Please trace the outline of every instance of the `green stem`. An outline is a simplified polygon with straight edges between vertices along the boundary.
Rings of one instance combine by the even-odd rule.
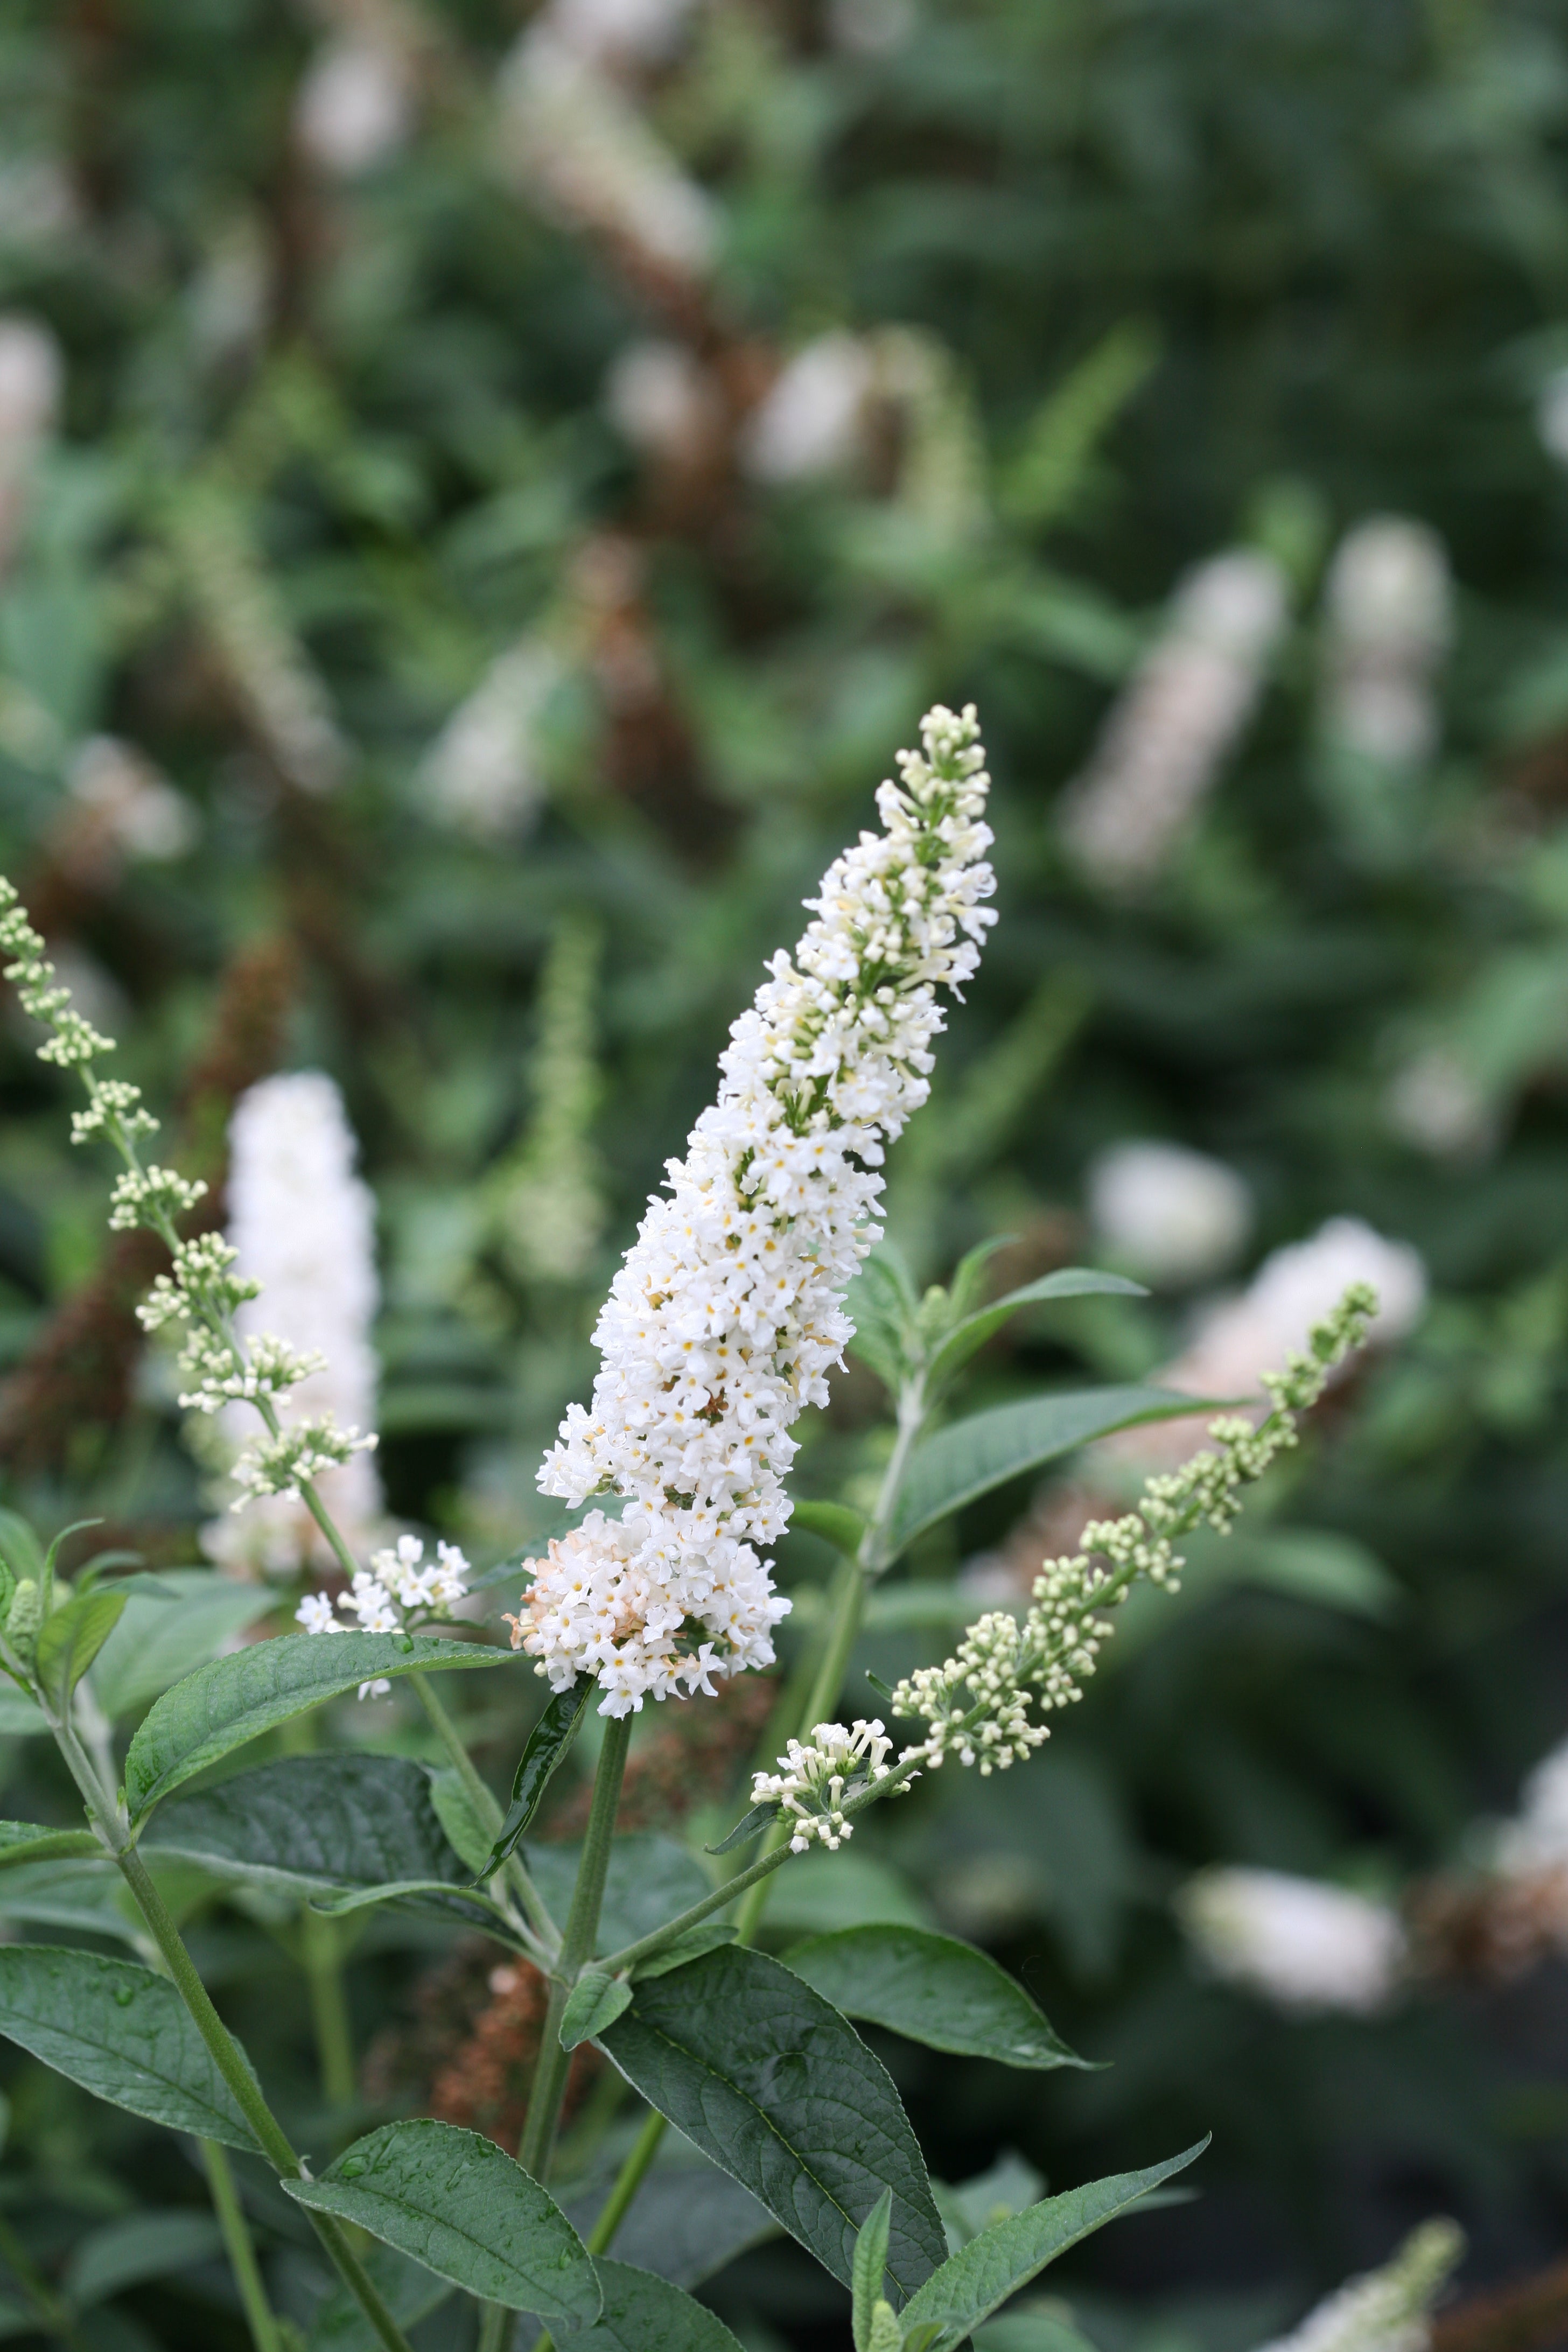
[[[536,2180],[543,2181],[548,2171],[570,2065],[570,2053],[561,2046],[559,2029],[566,2000],[582,1968],[594,1952],[631,1728],[631,1715],[609,1718],[602,1747],[574,1895],[551,1991],[518,2160]]]
[[[606,2253],[637,2192],[652,2164],[668,2126],[666,2117],[651,2109],[623,2164],[622,2168],[585,2242],[590,2255]]]
[[[209,2189],[256,2352],[282,2352],[282,2338],[270,2306],[248,2226],[237,2191],[226,2149],[205,2138],[198,2143],[208,2180]]]
[[[330,2107],[339,2108],[353,2105],[358,2092],[351,2027],[342,1973],[340,1932],[336,1922],[305,1905],[300,1916],[301,1956],[308,1986],[322,2096]]]
[[[427,1719],[458,1774],[467,1798],[481,1827],[492,1840],[500,1833],[504,1816],[498,1801],[476,1768],[453,1719],[426,1674],[414,1673],[407,1677],[420,1701]],[[539,1957],[548,1965],[561,1949],[561,1934],[520,1856],[514,1853],[504,1866],[505,1882],[515,1894],[541,1949]]]
[[[506,2352],[516,2315],[505,2305],[491,2303],[483,2306],[476,2352]]]
[[[72,2348],[70,2352],[88,2352],[83,2338],[78,2331],[68,2305],[48,2284],[31,2259],[20,2237],[6,2219],[0,2215],[0,2255],[34,2311],[41,2329]]]

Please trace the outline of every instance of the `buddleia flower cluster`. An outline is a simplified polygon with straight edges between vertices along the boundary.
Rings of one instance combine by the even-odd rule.
[[[1349,2281],[1313,2309],[1293,2332],[1264,2347],[1262,2352],[1428,2352],[1433,2340],[1431,2310],[1465,2248],[1464,2235],[1451,2220],[1435,2219],[1417,2226],[1384,2267]]]
[[[75,1009],[9,881],[0,876],[0,950],[14,959],[4,968],[26,1011],[51,1032],[37,1052],[39,1059],[79,1073],[88,1096],[88,1108],[72,1116],[73,1143],[103,1137],[127,1163],[115,1186],[110,1223],[119,1229],[142,1225],[158,1234],[171,1252],[172,1272],[158,1277],[137,1314],[149,1332],[172,1324],[184,1327],[181,1368],[190,1384],[179,1400],[185,1409],[214,1415],[241,1399],[257,1409],[266,1433],[243,1454],[231,1474],[243,1490],[237,1509],[253,1495],[296,1496],[316,1475],[375,1444],[374,1437],[338,1429],[329,1414],[310,1418],[285,1428],[276,1413],[276,1399],[320,1369],[318,1358],[302,1354],[274,1335],[261,1333],[248,1347],[237,1334],[234,1317],[259,1286],[237,1272],[235,1247],[216,1234],[182,1237],[175,1222],[195,1205],[206,1188],[141,1159],[137,1139],[157,1132],[157,1122],[142,1108],[140,1089],[124,1081],[100,1079],[93,1065],[116,1048]]]
[[[753,1803],[775,1802],[789,1820],[791,1851],[804,1853],[815,1838],[832,1852],[851,1836],[853,1825],[843,1810],[846,1802],[889,1778],[891,1769],[885,1760],[892,1746],[879,1719],[858,1719],[848,1728],[834,1722],[816,1725],[807,1743],[792,1738],[779,1761],[781,1772],[753,1774]]]
[[[353,1619],[360,1631],[384,1634],[450,1618],[458,1602],[465,1597],[471,1568],[460,1548],[443,1541],[437,1544],[435,1559],[426,1562],[421,1538],[405,1533],[394,1546],[372,1554],[369,1569],[354,1572],[350,1591],[335,1600],[324,1591],[304,1596],[295,1612],[297,1622],[312,1636],[353,1630],[343,1619]],[[378,1679],[360,1685],[360,1699],[383,1696],[391,1688],[388,1680]]]
[[[1392,1906],[1349,1889],[1266,1869],[1217,1867],[1200,1873],[1180,1891],[1177,1916],[1195,1953],[1211,1974],[1254,1992],[1283,2011],[1295,2013],[1340,2012],[1370,2017],[1387,2006],[1399,1988],[1410,1955],[1404,1926]]]
[[[697,1122],[684,1160],[668,1162],[669,1197],[653,1201],[595,1331],[603,1360],[590,1407],[572,1406],[539,1476],[542,1488],[574,1504],[615,1492],[626,1499],[620,1519],[597,1511],[541,1560],[511,1635],[559,1690],[588,1670],[605,1691],[600,1711],[615,1716],[773,1659],[772,1627],[787,1610],[757,1549],[782,1534],[790,1513],[782,1481],[796,1449],[787,1429],[805,1405],[826,1402],[826,1374],[851,1334],[843,1295],[874,1239],[884,1147],[927,1097],[942,984],[957,991],[976,968],[994,886],[983,814],[988,785],[974,714],[935,708],[923,721],[921,750],[900,754],[900,781],[879,788],[882,832],[867,834],[828,870],[795,959],[781,950],[752,1005],[732,1027],[718,1102]]]
[[[1363,1340],[1377,1308],[1376,1294],[1365,1284],[1352,1284],[1332,1313],[1310,1331],[1308,1353],[1290,1355],[1285,1371],[1261,1376],[1273,1408],[1257,1428],[1241,1414],[1221,1416],[1210,1424],[1211,1444],[1172,1473],[1150,1477],[1131,1512],[1086,1526],[1078,1554],[1047,1561],[1033,1585],[1033,1603],[1020,1622],[1005,1612],[988,1612],[971,1626],[952,1658],[900,1681],[891,1696],[895,1714],[925,1721],[927,1735],[900,1759],[937,1768],[950,1752],[986,1774],[1025,1759],[1048,1737],[1048,1726],[1037,1718],[1077,1702],[1114,1626],[1109,1615],[1140,1579],[1174,1591],[1183,1562],[1174,1543],[1202,1523],[1227,1533],[1238,1511],[1241,1487],[1258,1479],[1279,1455],[1297,1443],[1296,1417],[1319,1401],[1337,1363]]]

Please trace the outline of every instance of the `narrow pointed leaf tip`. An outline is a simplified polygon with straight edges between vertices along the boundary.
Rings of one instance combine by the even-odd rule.
[[[984,1952],[956,1938],[922,1927],[879,1923],[824,1934],[796,1947],[785,1955],[786,1965],[847,2015],[879,2024],[931,2048],[1036,2071],[1091,2065],[1063,2042],[1027,1990]]]
[[[891,2189],[885,2189],[861,2228],[856,2243],[852,2273],[852,2329],[855,2352],[870,2352],[876,2306],[881,2299],[887,2260],[892,2201]]]
[[[491,1875],[510,1856],[532,1822],[552,1778],[577,1734],[588,1700],[596,1687],[594,1675],[581,1674],[566,1690],[553,1694],[527,1740],[516,1771],[509,1810],[487,1859],[476,1876],[476,1884]]]
[[[1202,2154],[1210,2143],[1205,2138],[1178,2156],[1146,2169],[1108,2178],[1037,2203],[987,2228],[940,2266],[915,2294],[901,2315],[905,2336],[931,2352],[955,2352],[984,2319],[1066,2250],[1126,2211]]]
[[[593,2265],[579,2238],[548,2193],[494,2142],[477,2133],[426,2118],[387,2125],[355,2142],[316,2179],[280,2182],[294,2201],[353,2223],[478,2297],[575,2328],[598,2317],[602,2298]]]

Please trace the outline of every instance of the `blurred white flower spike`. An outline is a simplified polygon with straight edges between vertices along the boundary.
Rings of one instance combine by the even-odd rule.
[[[280,1413],[287,1433],[319,1419],[354,1446],[344,1460],[325,1459],[314,1474],[323,1501],[355,1549],[383,1516],[380,1482],[361,1432],[374,1423],[379,1371],[370,1336],[378,1300],[373,1195],[355,1171],[357,1146],[335,1083],[322,1073],[301,1072],[268,1078],[241,1097],[230,1124],[229,1240],[239,1277],[263,1291],[237,1307],[234,1322],[254,1362],[278,1336],[310,1366]],[[226,1564],[282,1573],[331,1555],[299,1494],[255,1486],[243,1454],[228,1474],[254,1498],[206,1532],[207,1548]],[[233,1404],[223,1411],[219,1426],[238,1450],[254,1426],[248,1413]]]
[[[1290,2334],[1262,2347],[1262,2352],[1428,2352],[1433,2340],[1432,2308],[1466,2247],[1463,2234],[1452,2221],[1436,2218],[1413,2230],[1388,2264],[1351,2280],[1316,2306]]]
[[[1097,1240],[1137,1277],[1161,1287],[1182,1287],[1207,1281],[1229,1267],[1244,1250],[1254,1221],[1251,1197],[1245,1180],[1226,1163],[1184,1147],[1154,1139],[1121,1143],[1099,1156],[1089,1171],[1088,1204]]]
[[[1451,584],[1443,541],[1426,525],[1395,515],[1369,518],[1344,536],[1331,565],[1325,587],[1325,667],[1322,724],[1330,742],[1379,766],[1409,767],[1429,760],[1438,744],[1442,727],[1434,678],[1452,635]]]
[[[413,126],[415,97],[414,63],[405,48],[390,38],[349,32],[322,43],[310,62],[296,93],[293,121],[296,139],[309,160],[328,175],[343,179],[356,178],[400,152]]]
[[[936,989],[959,990],[977,967],[994,887],[984,814],[989,784],[973,708],[958,715],[938,706],[922,722],[922,749],[900,754],[900,781],[879,788],[882,832],[868,833],[828,870],[795,959],[780,950],[752,1005],[732,1026],[718,1102],[698,1120],[684,1160],[668,1162],[668,1197],[653,1200],[595,1331],[604,1359],[590,1407],[572,1406],[540,1475],[540,1486],[574,1506],[612,1492],[626,1499],[619,1520],[595,1510],[541,1561],[512,1633],[558,1690],[591,1671],[605,1691],[600,1712],[616,1716],[773,1659],[772,1627],[787,1611],[757,1549],[783,1534],[790,1513],[782,1481],[796,1449],[786,1431],[805,1405],[826,1401],[826,1375],[851,1334],[843,1295],[875,1239],[884,1148],[928,1096],[933,1039],[944,1025]]]
[[[1211,1973],[1255,1993],[1287,2012],[1339,2011],[1369,2016],[1387,2007],[1398,1991],[1408,1950],[1405,1930],[1393,1907],[1334,1885],[1265,1869],[1219,1867],[1203,1872],[1186,1885],[1178,1899],[1178,1915],[1194,1950]]]
[[[544,640],[526,635],[493,659],[470,693],[451,714],[425,757],[420,774],[433,813],[454,828],[482,840],[515,839],[532,827],[547,789],[539,738],[542,714],[564,675],[561,658]]]
[[[1260,551],[1237,550],[1215,557],[1190,572],[1176,590],[1166,624],[1105,721],[1089,766],[1063,797],[1059,824],[1067,848],[1086,877],[1105,889],[1136,888],[1152,881],[1198,811],[1255,709],[1288,617],[1287,582],[1279,563]]]

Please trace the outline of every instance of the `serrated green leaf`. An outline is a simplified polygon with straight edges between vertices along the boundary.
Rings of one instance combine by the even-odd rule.
[[[208,1570],[174,1570],[114,1586],[115,1592],[127,1592],[128,1606],[93,1664],[91,1677],[93,1694],[110,1720],[119,1721],[137,1713],[185,1675],[218,1654],[226,1643],[278,1606],[278,1595],[263,1586],[247,1585]]]
[[[1062,2042],[1026,1990],[982,1949],[924,1927],[868,1924],[813,1938],[785,1954],[785,1964],[847,2015],[881,2025],[931,2048],[1037,2071],[1089,2064]]]
[[[146,2280],[183,2272],[222,2253],[223,2238],[211,2217],[197,2210],[179,2210],[160,2212],[143,2209],[90,2231],[74,2249],[61,2282],[66,2298],[77,2311],[83,2310]]]
[[[570,2051],[595,2036],[626,2011],[633,1996],[630,1983],[600,1969],[586,1969],[571,1991],[561,2018],[559,2036],[563,2048]]]
[[[595,2264],[604,2300],[597,2322],[570,2338],[572,2352],[743,2352],[739,2341],[716,2315],[665,2278],[620,2262],[599,2259]]]
[[[915,1448],[900,1491],[890,1540],[896,1553],[930,1527],[992,1488],[1118,1429],[1205,1411],[1205,1402],[1152,1387],[1124,1386],[1043,1395],[999,1406],[939,1431]]]
[[[852,1560],[857,1558],[868,1524],[861,1514],[844,1505],[826,1501],[796,1500],[792,1507],[790,1523],[792,1529],[801,1529],[817,1536]]]
[[[351,1751],[286,1758],[237,1775],[216,1787],[176,1799],[155,1813],[141,1841],[146,1854],[178,1856],[223,1879],[262,1885],[274,1893],[357,1905],[392,1900],[495,1933],[504,1927],[487,1897],[468,1892],[466,1866],[445,1836],[426,1769],[405,1759]]]
[[[0,1870],[38,1862],[99,1856],[108,1861],[108,1853],[92,1832],[86,1830],[65,1830],[29,1823],[5,1821],[0,1822]]]
[[[699,1862],[672,1840],[656,1833],[634,1832],[613,1840],[595,1945],[595,1957],[637,1942],[712,1893],[712,1882]],[[551,1914],[559,1921],[568,1916],[582,1848],[573,1845],[533,1845],[528,1849],[528,1869]]]
[[[1029,1306],[1063,1298],[1092,1295],[1148,1296],[1145,1286],[1119,1276],[1092,1269],[1065,1268],[1041,1277],[1002,1297],[956,1325],[933,1354],[928,1370],[928,1386],[933,1392],[951,1380],[1014,1314]]]
[[[941,2265],[913,2296],[901,2315],[908,2333],[931,2329],[931,2352],[954,2352],[976,2326],[1058,2255],[1130,2208],[1151,2190],[1194,2161],[1208,2145],[1207,2137],[1182,2154],[1145,2170],[1109,2178],[1047,2200],[991,2226]]]
[[[772,1819],[775,1817],[779,1809],[777,1801],[766,1801],[752,1807],[721,1841],[704,1849],[710,1855],[720,1856],[738,1847],[757,1836]]]
[[[236,1775],[217,1785],[177,1799],[161,1809],[140,1842],[145,1853],[170,1852],[198,1863],[216,1875],[256,1881],[279,1892],[301,1895],[383,1885],[394,1880],[443,1881],[457,1890],[463,1883],[463,1864],[447,1839],[432,1802],[429,1780],[423,1768],[406,1759],[353,1751],[283,1758]]]
[[[38,1633],[33,1664],[38,1684],[57,1706],[62,1706],[116,1626],[127,1605],[127,1596],[112,1589],[78,1595],[49,1615]]]
[[[95,2095],[149,2120],[249,2151],[256,2147],[254,2137],[176,1990],[168,1979],[130,1960],[46,1946],[0,1947],[0,2033]]]
[[[156,1701],[133,1737],[125,1762],[125,1787],[132,1822],[139,1822],[174,1788],[276,1725],[369,1681],[423,1671],[491,1668],[507,1663],[509,1652],[447,1639],[346,1632],[332,1635],[280,1636],[216,1659],[188,1675]]]
[[[553,1694],[525,1744],[515,1775],[510,1805],[500,1832],[477,1875],[485,1878],[501,1866],[531,1825],[552,1777],[574,1739],[596,1682],[592,1675],[580,1675],[567,1690]]]
[[[737,1940],[738,1929],[731,1924],[710,1920],[700,1924],[661,1952],[635,1967],[631,1974],[634,1982],[670,1972],[710,1950]]]
[[[637,1987],[632,2007],[598,2040],[642,2095],[747,2189],[845,2285],[851,2280],[855,2236],[885,2186],[894,2191],[889,2267],[900,2296],[910,2294],[945,2255],[945,2242],[917,2143],[887,2072],[844,2018],[792,1972],[753,1950],[733,1945]]]
[[[438,2121],[415,2119],[387,2125],[356,2141],[315,2180],[284,2180],[281,2185],[295,2201],[353,2223],[479,2298],[576,2326],[596,2317],[601,2300],[597,2280],[583,2244],[552,2199],[512,2158],[485,2136]]]
[[[885,2189],[858,2231],[854,2252],[851,2283],[852,2305],[852,2331],[855,2352],[869,2352],[875,2306],[881,2300],[887,2261],[892,2201],[890,2189]]]

